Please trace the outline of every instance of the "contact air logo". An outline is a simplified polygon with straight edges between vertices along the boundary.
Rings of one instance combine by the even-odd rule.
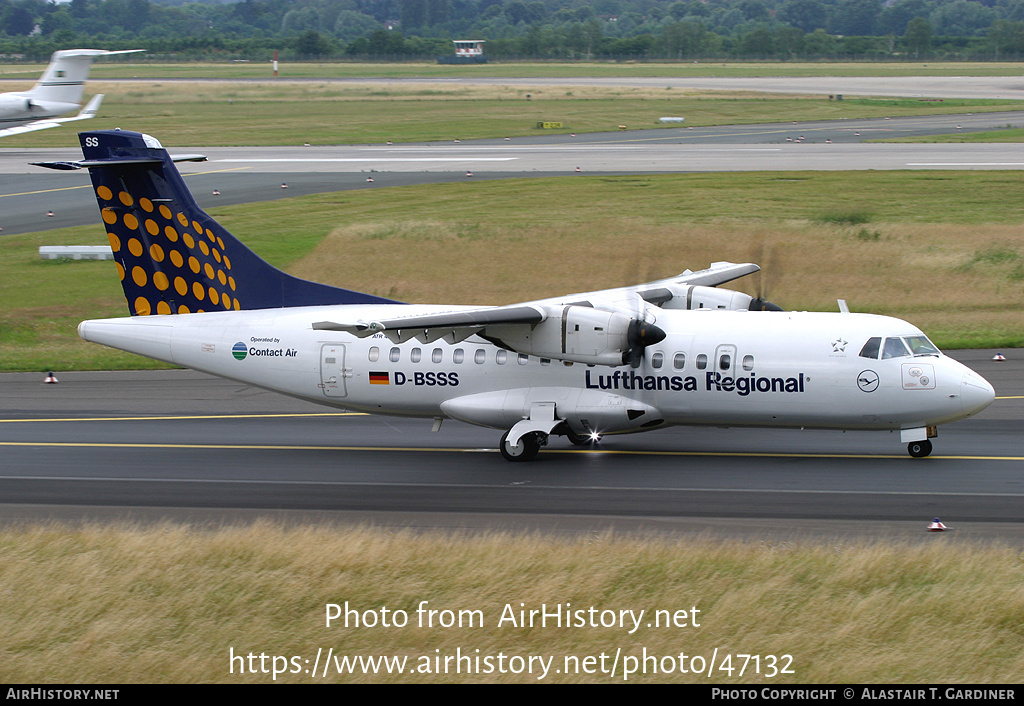
[[[236,360],[243,360],[247,357],[248,351],[247,345],[243,342],[238,342],[232,346],[232,354]]]

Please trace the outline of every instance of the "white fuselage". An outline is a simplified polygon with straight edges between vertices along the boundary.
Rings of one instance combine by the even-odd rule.
[[[334,407],[384,414],[452,418],[496,428],[508,428],[525,417],[536,403],[554,403],[556,418],[566,419],[575,432],[629,432],[676,424],[897,430],[927,427],[966,418],[988,405],[995,395],[989,383],[966,367],[943,354],[863,357],[861,351],[868,339],[921,335],[918,329],[903,321],[883,316],[838,313],[652,310],[667,337],[646,349],[641,366],[594,366],[520,355],[473,336],[459,343],[407,341],[396,344],[381,334],[360,338],[346,333],[311,329],[311,323],[325,319],[371,320],[397,312],[412,314],[442,310],[438,307],[394,305],[319,307],[141,317],[86,321],[78,329],[84,339]]]

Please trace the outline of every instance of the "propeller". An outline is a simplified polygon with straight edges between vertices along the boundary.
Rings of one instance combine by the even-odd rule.
[[[646,347],[661,342],[666,336],[665,331],[656,325],[645,320],[645,302],[637,295],[639,306],[637,313],[629,324],[627,331],[627,343],[629,348],[623,355],[623,364],[628,364],[634,368],[638,368],[641,364]]]
[[[759,287],[758,290],[758,295],[752,299],[748,307],[748,310],[753,311],[785,311],[781,307],[771,302],[766,300],[763,290]]]
[[[770,262],[765,261],[762,268],[762,261],[765,257],[764,252],[764,241],[760,240],[754,250],[752,261],[758,264],[760,268],[757,273],[757,285],[756,289],[757,293],[748,306],[748,310],[753,311],[784,311],[781,307],[767,300],[767,285],[765,282],[766,277],[764,273],[765,269],[771,266]]]

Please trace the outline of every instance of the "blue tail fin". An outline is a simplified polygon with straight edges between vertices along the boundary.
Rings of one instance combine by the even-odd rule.
[[[244,310],[315,305],[397,303],[387,299],[295,278],[269,265],[199,208],[166,150],[152,137],[139,133],[116,130],[79,133],[85,160],[75,165],[88,168],[118,268],[131,315],[192,313],[204,311]]]

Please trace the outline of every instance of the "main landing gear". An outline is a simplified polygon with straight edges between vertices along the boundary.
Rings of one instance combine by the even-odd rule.
[[[540,448],[548,444],[549,435],[539,431],[529,432],[520,437],[517,445],[510,445],[509,440],[510,431],[501,436],[500,451],[503,457],[509,461],[529,461],[534,459],[539,452]],[[595,446],[600,440],[600,436],[596,434],[577,434],[566,425],[555,431],[556,434],[563,434],[574,445],[584,447]]]
[[[531,461],[536,457],[541,447],[547,444],[548,435],[538,432],[527,433],[521,436],[517,444],[511,445],[508,440],[510,432],[506,432],[502,437],[500,443],[500,452],[507,461]]]

